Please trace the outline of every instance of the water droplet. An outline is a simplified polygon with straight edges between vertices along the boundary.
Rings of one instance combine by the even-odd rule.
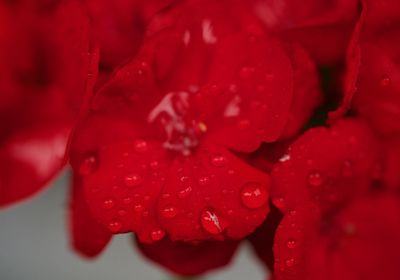
[[[180,179],[181,182],[184,183],[189,181],[189,177],[186,176],[182,176]]]
[[[244,129],[242,130],[249,128],[250,126],[250,121],[247,119],[243,119],[239,121],[238,124],[237,123],[239,129]]]
[[[241,79],[247,79],[249,78],[254,74],[255,70],[254,68],[250,67],[242,67],[240,71],[239,75]]]
[[[138,174],[137,173],[134,173],[126,175],[124,181],[126,186],[129,187],[136,187],[140,185],[143,181],[142,177]]]
[[[154,241],[158,241],[164,238],[165,234],[166,234],[164,230],[160,229],[154,229],[151,233],[150,235],[152,240]]]
[[[297,245],[297,241],[294,239],[288,239],[288,240],[286,244],[287,248],[292,249],[296,248]]]
[[[112,209],[115,205],[115,203],[113,199],[105,199],[103,202],[103,208],[106,209]]]
[[[79,167],[79,174],[83,176],[88,175],[96,171],[98,167],[98,161],[97,157],[93,155],[90,155],[85,158],[84,158]]]
[[[276,196],[278,197],[273,197],[272,200],[273,204],[279,209],[281,210],[286,208],[286,203],[284,198],[280,196]]]
[[[204,230],[211,234],[215,234],[213,235],[219,234],[223,231],[222,230],[218,216],[216,214],[209,210],[204,210],[201,214],[200,221],[201,219],[201,224]]]
[[[132,198],[128,197],[124,197],[126,198],[123,198],[123,203],[126,204],[130,204],[132,202]]]
[[[156,170],[159,168],[159,162],[157,161],[151,161],[150,164],[149,163],[151,169]]]
[[[120,222],[116,221],[113,221],[108,224],[108,228],[112,233],[116,233],[120,231],[122,228],[122,224]]]
[[[223,155],[216,155],[212,157],[211,162],[214,166],[218,167],[222,167],[226,164],[227,160]]]
[[[166,206],[162,209],[161,214],[164,218],[173,218],[178,214],[178,210],[175,206],[169,205],[170,206]]]
[[[292,157],[288,154],[284,154],[279,160],[281,162],[286,162],[290,160],[291,158]]]
[[[145,141],[141,139],[139,139],[134,141],[134,150],[138,153],[143,153],[147,151],[148,149],[148,143]]]
[[[209,185],[210,181],[210,178],[206,176],[199,178],[198,182],[200,186],[204,186]]]
[[[118,212],[117,212],[119,216],[125,216],[127,214],[126,210],[120,209],[122,210],[118,210]]]
[[[344,161],[342,169],[342,173],[343,177],[347,178],[352,176],[353,174],[353,165],[351,161],[349,160],[345,160],[347,161]]]
[[[267,203],[268,195],[266,190],[265,187],[260,185],[260,184],[255,183],[251,183],[244,186],[241,191],[241,200],[244,206],[251,209],[255,209],[259,208],[263,206]]]
[[[188,196],[192,191],[192,186],[191,188],[190,186],[178,192],[178,198],[182,199]]]
[[[134,205],[134,211],[137,212],[142,212],[144,208],[145,207],[141,204],[138,204]]]
[[[324,178],[321,172],[319,171],[311,171],[308,176],[308,184],[312,187],[318,187],[322,186],[323,182],[324,182]]]
[[[285,264],[287,267],[293,267],[295,263],[295,261],[293,257],[286,259]]]
[[[387,75],[383,75],[380,81],[381,86],[383,87],[387,87],[391,85],[391,78]]]

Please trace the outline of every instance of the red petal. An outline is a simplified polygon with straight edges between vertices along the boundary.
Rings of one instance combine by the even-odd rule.
[[[400,101],[399,97],[400,81],[400,75],[398,62],[399,58],[398,51],[400,44],[398,28],[400,11],[397,1],[373,1],[365,0],[363,3],[363,11],[354,33],[348,53],[346,84],[344,101],[341,107],[334,115],[334,117],[341,113],[343,114],[350,105],[354,94],[354,106],[358,113],[370,123],[374,129],[385,136],[391,136],[400,132],[400,128],[398,124],[400,119]]]
[[[212,270],[226,266],[232,259],[240,242],[236,241],[205,241],[198,243],[175,242],[165,238],[159,242],[152,244],[145,244],[138,241],[136,243],[142,254],[152,261],[174,273],[185,276],[196,276]]]
[[[271,205],[271,210],[266,219],[264,223],[252,234],[248,238],[251,244],[253,249],[258,257],[264,264],[269,272],[273,271],[274,267],[274,262],[273,247],[275,234],[278,227],[283,217],[283,216],[277,208]]]
[[[70,199],[70,213],[71,243],[73,248],[79,253],[86,257],[94,257],[101,253],[110,241],[112,236],[107,229],[97,222],[90,213],[84,194],[84,190],[82,184],[80,176],[75,175],[75,176],[72,188],[72,195]]]
[[[3,167],[0,173],[1,189],[0,206],[26,198],[41,189],[65,165],[64,154],[69,132],[84,98],[85,90],[89,88],[88,75],[95,75],[89,38],[89,24],[82,7],[78,1],[58,1],[53,5],[39,1],[23,1],[11,6],[0,4],[2,10],[7,16],[3,19],[5,28],[0,31],[1,48],[0,53],[0,89],[1,93],[0,118],[2,125],[0,137],[0,161]]]
[[[292,71],[289,59],[276,40],[266,35],[254,17],[241,10],[237,10],[234,5],[224,5],[211,1],[200,4],[195,1],[187,4],[181,11],[174,10],[156,20],[168,23],[151,29],[156,58],[154,67],[158,83],[166,91],[185,91],[193,93],[194,99],[190,102],[196,118],[207,126],[207,135],[224,145],[239,151],[254,151],[262,141],[274,141],[279,137],[287,120],[292,94]]]
[[[320,88],[320,83],[318,73],[314,63],[306,52],[300,47],[296,45],[287,45],[286,49],[292,63],[292,67],[294,71],[294,91],[288,120],[281,138],[289,138],[296,135],[304,126],[308,121],[316,109],[322,102],[322,92]]]
[[[319,214],[318,210],[315,206],[308,204],[304,204],[286,214],[279,225],[275,235],[274,246],[273,250],[275,259],[274,275],[276,280],[308,280],[307,268],[308,262],[307,255],[311,242],[314,242],[314,236],[309,232],[319,223]],[[320,265],[320,262],[316,262],[315,266]]]
[[[165,151],[159,144],[152,142],[145,142],[141,139],[136,139],[131,141],[114,143],[100,148],[95,155],[87,155],[96,159],[89,161],[94,168],[83,168],[90,171],[84,174],[83,184],[88,205],[96,219],[112,233],[118,233],[132,231],[137,233],[143,242],[153,242],[159,240],[156,236],[158,231],[162,235],[158,220],[158,214],[155,208],[158,197],[164,184],[166,167],[168,163]],[[84,158],[81,164],[86,166],[88,162]]]
[[[302,279],[312,280],[327,279],[333,280],[344,279],[348,280],[355,279],[398,279],[399,275],[397,261],[400,250],[399,244],[400,228],[400,211],[398,198],[385,195],[375,195],[356,200],[329,218],[325,217],[318,221],[318,214],[303,207],[291,214],[287,214],[277,232],[275,252],[276,258],[276,275],[277,280]]]
[[[320,1],[316,0],[302,1],[278,1],[254,0],[254,9],[256,13],[268,28],[287,40],[301,44],[312,56],[320,64],[334,64],[341,60],[347,46],[350,35],[358,14],[358,1],[354,0],[350,0]]]
[[[209,145],[201,148],[192,156],[188,158],[183,157],[174,161],[170,168],[166,183],[158,203],[158,208],[161,214],[160,223],[169,233],[172,240],[199,239],[240,239],[247,235],[263,222],[269,210],[267,202],[270,184],[270,180],[267,174],[262,173],[245,164],[227,151],[218,147]],[[172,207],[177,208],[177,215],[172,218],[162,212]]]
[[[272,191],[274,204],[283,211],[287,211],[307,201],[314,201],[326,210],[341,204],[358,191],[368,188],[372,178],[372,172],[378,159],[378,147],[375,139],[366,125],[362,121],[347,119],[338,122],[330,128],[314,128],[309,130],[289,147],[288,152],[274,168],[272,173],[274,184]]]

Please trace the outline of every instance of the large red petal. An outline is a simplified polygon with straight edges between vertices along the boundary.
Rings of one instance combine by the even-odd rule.
[[[283,211],[287,211],[307,201],[314,201],[326,210],[332,209],[345,201],[355,193],[369,187],[378,158],[378,145],[368,126],[364,123],[355,119],[346,119],[338,122],[330,128],[312,128],[293,143],[289,148],[287,154],[276,164],[272,173],[274,185],[272,190],[273,200],[276,206]]]
[[[50,4],[43,1],[21,1],[14,5],[2,3],[0,5],[8,16],[4,19],[5,23],[5,32],[1,31],[0,88],[1,93],[0,118],[2,125],[0,133],[0,152],[2,168],[0,174],[0,202],[1,206],[26,198],[41,189],[65,165],[64,154],[69,133],[86,94],[90,88],[91,78],[95,75],[97,61],[90,45],[89,26],[87,17],[79,1],[59,1]]]

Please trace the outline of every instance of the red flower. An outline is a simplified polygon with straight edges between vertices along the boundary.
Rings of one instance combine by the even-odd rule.
[[[210,1],[200,7],[193,2],[165,14],[150,27],[151,33],[136,58],[120,70],[111,81],[98,92],[92,102],[92,110],[82,122],[75,135],[71,152],[73,169],[82,176],[78,181],[82,182],[88,205],[96,220],[112,233],[135,231],[142,242],[153,242],[162,239],[166,233],[174,240],[239,239],[250,233],[265,219],[268,209],[269,176],[247,165],[229,150],[247,152],[256,149],[261,141],[273,141],[278,138],[286,123],[292,92],[291,66],[288,58],[274,39],[267,37],[252,18],[220,4]]]
[[[68,136],[83,99],[89,73],[93,69],[89,39],[89,29],[86,16],[78,1],[20,1],[16,2],[2,1],[0,7],[0,119],[1,123],[0,142],[0,207],[25,198],[40,190],[54,175],[58,173],[65,163],[64,156]]]

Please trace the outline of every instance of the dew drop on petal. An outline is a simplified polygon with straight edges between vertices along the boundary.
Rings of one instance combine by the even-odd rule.
[[[125,176],[124,181],[125,185],[128,187],[135,187],[139,186],[142,182],[143,181],[142,177],[138,174],[137,173],[133,173]]]
[[[221,167],[225,166],[225,165],[227,161],[227,159],[222,155],[216,155],[212,157],[211,160],[212,165],[216,166],[217,167]]]
[[[130,197],[127,197],[123,198],[123,203],[126,204],[130,204],[132,202],[132,198]]]
[[[121,210],[117,210],[119,211],[117,212],[119,216],[125,216],[127,213],[127,211],[122,209]]]
[[[255,209],[259,208],[263,206],[267,203],[268,197],[267,191],[266,191],[265,187],[260,185],[260,184],[255,183],[251,183],[244,186],[241,191],[241,200],[244,206],[251,209]]]
[[[157,161],[151,161],[150,164],[149,163],[151,169],[156,170],[159,168],[159,162]]]
[[[286,243],[287,248],[292,249],[296,248],[297,244],[296,240],[294,239],[288,239],[288,241]]]
[[[161,215],[165,218],[173,218],[178,214],[178,210],[175,206],[171,205],[167,205],[169,206],[165,206],[161,211]]]
[[[106,209],[112,209],[115,205],[115,203],[113,199],[105,199],[103,202],[103,208]]]
[[[347,160],[345,161],[344,161],[342,169],[342,173],[343,177],[347,178],[352,176],[353,174],[353,165],[351,161]]]
[[[182,199],[187,197],[188,196],[189,196],[192,191],[192,187],[188,186],[188,187],[178,192],[177,197],[178,195],[178,198]]]
[[[139,139],[134,141],[134,150],[138,153],[143,153],[147,151],[148,149],[148,143],[146,141]]]
[[[272,200],[273,204],[279,209],[281,209],[281,210],[286,208],[286,203],[284,198],[280,196],[276,196],[278,197],[273,197]]]
[[[202,211],[200,219],[201,220],[201,224],[204,230],[211,234],[215,234],[213,235],[219,234],[223,231],[222,230],[218,216],[216,214],[209,210],[205,210],[203,211]]]
[[[82,161],[79,167],[79,174],[85,176],[83,175],[88,175],[96,171],[98,167],[98,161],[97,157],[93,155],[90,155],[85,158]]]
[[[200,186],[205,186],[209,184],[210,182],[210,178],[208,176],[204,176],[204,177],[199,178],[198,183]]]
[[[120,231],[122,227],[122,224],[120,222],[116,221],[113,221],[108,224],[108,228],[112,233],[116,233]]]
[[[145,207],[141,204],[138,204],[134,205],[134,211],[137,212],[142,212],[144,208]]]
[[[314,187],[318,187],[322,186],[323,182],[324,182],[324,178],[321,172],[319,171],[311,171],[308,176],[308,182],[309,186]]]
[[[152,240],[154,241],[158,241],[164,238],[165,234],[166,234],[164,230],[160,229],[153,229],[155,230],[151,231],[150,235]]]
[[[293,267],[295,263],[295,261],[293,257],[289,258],[285,260],[285,265],[288,267]]]
[[[387,87],[391,85],[391,78],[387,75],[383,75],[380,81],[381,86],[383,87]]]

